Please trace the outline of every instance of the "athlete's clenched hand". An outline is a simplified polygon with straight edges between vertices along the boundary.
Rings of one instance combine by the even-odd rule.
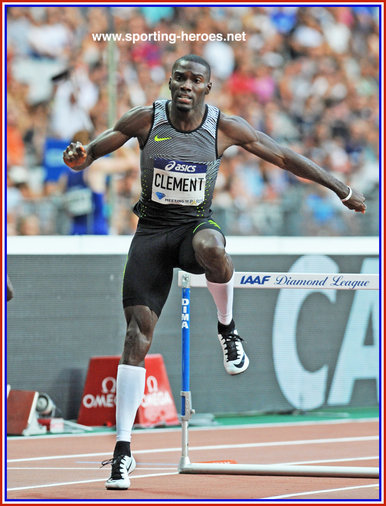
[[[66,149],[63,153],[63,160],[65,164],[74,170],[79,170],[83,169],[82,165],[86,162],[87,155],[85,147],[79,142],[72,142]]]
[[[342,201],[344,205],[350,209],[355,211],[356,212],[360,212],[364,214],[366,210],[365,198],[363,194],[359,192],[354,189],[353,189],[349,191],[353,192],[352,193],[349,199],[345,201]]]

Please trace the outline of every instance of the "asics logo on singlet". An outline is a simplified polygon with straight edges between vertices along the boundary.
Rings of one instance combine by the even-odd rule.
[[[172,161],[165,165],[165,170],[169,171],[171,170],[183,172],[195,172],[196,170],[196,165],[190,164],[182,164],[176,162],[176,161]]]

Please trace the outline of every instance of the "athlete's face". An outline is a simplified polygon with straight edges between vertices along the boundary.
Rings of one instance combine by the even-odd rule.
[[[188,111],[201,106],[205,102],[205,97],[210,91],[212,84],[208,79],[208,72],[205,66],[200,63],[182,60],[175,67],[172,75],[169,81],[169,88],[171,92],[172,101],[176,104],[177,109],[184,111]]]

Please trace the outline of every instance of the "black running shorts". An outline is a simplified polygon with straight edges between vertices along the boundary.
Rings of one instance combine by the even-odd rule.
[[[194,234],[201,230],[209,228],[222,232],[218,224],[210,219],[202,219],[186,224],[164,227],[158,227],[148,223],[144,220],[140,219],[129,250],[123,281],[123,307],[138,305],[147,306],[159,316],[168,296],[173,278],[173,268],[177,267],[193,274],[201,274],[205,272],[196,260],[192,244]]]

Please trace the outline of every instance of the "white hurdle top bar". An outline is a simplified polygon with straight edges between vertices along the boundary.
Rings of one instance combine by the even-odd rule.
[[[356,290],[379,290],[379,274],[326,273],[264,272],[235,272],[234,288],[263,288],[278,289],[282,288],[289,289],[315,289]],[[183,271],[178,271],[178,286],[197,287],[206,287],[206,282],[205,275],[196,275],[187,273]]]

